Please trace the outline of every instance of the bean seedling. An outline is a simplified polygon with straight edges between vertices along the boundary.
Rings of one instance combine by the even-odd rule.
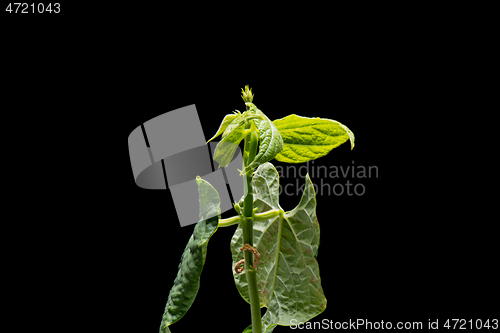
[[[305,178],[305,185],[300,202],[293,210],[286,211],[279,205],[279,175],[275,167],[269,162],[273,159],[288,163],[302,163],[324,156],[335,148],[350,139],[351,150],[354,146],[354,134],[344,125],[331,119],[302,117],[294,114],[272,121],[254,104],[252,91],[247,85],[241,94],[247,108],[245,112],[237,112],[225,116],[214,138],[223,135],[214,152],[214,159],[224,168],[232,159],[240,142],[244,140],[242,175],[245,193],[239,202],[233,204],[238,215],[227,219],[220,219],[220,197],[216,190],[206,181],[197,176],[200,199],[200,220],[196,225],[182,255],[177,276],[170,291],[160,328],[160,333],[170,332],[169,327],[184,316],[194,301],[200,285],[200,278],[207,253],[207,244],[218,227],[237,227],[231,240],[232,268],[235,284],[240,294],[250,305],[251,323],[242,333],[270,333],[277,325],[290,326],[291,322],[306,322],[324,311],[327,301],[322,289],[318,263],[316,259],[319,245],[320,230],[316,213],[316,200],[314,186],[308,174]],[[261,319],[260,307],[268,308]]]

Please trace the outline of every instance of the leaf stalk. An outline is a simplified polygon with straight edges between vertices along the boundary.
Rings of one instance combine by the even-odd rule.
[[[282,210],[274,209],[275,210],[271,210],[261,213],[253,214],[253,221],[265,221],[272,218],[279,216]],[[238,215],[239,216],[235,216],[225,219],[223,219],[219,220],[219,227],[227,227],[238,224],[244,219],[242,217]]]
[[[223,219],[219,220],[219,222],[218,226],[221,227],[228,227],[234,225],[239,224],[242,220],[240,216],[234,216],[232,217],[227,219]]]

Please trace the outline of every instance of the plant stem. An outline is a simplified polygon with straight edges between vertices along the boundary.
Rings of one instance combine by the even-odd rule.
[[[262,328],[260,306],[260,302],[257,284],[256,270],[251,268],[253,264],[253,254],[248,251],[244,251],[245,267],[245,272],[247,280],[249,293],[251,311],[252,327],[252,333],[262,333]],[[253,195],[252,178],[253,170],[248,170],[245,175],[244,184],[247,192],[244,200],[243,213],[244,219],[242,220],[243,242],[253,247],[253,222],[252,218],[253,212]],[[244,168],[255,158],[258,142],[257,132],[253,131],[247,134],[245,138],[244,149]],[[246,128],[254,127],[247,123]]]

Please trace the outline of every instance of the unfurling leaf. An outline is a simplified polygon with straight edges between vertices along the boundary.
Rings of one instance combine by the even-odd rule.
[[[207,141],[207,143],[209,142],[223,133],[228,126],[238,115],[236,114],[229,114],[225,116],[217,132],[211,139]]]
[[[295,163],[299,163],[313,160],[326,155],[334,148],[349,140],[351,141],[351,149],[354,149],[354,134],[345,125],[333,120],[321,118],[312,118],[304,117],[293,114],[281,119],[274,120],[274,124],[279,131],[284,141],[284,146],[282,151],[274,157],[280,162]]]
[[[254,119],[263,119],[263,117],[249,112],[245,112],[237,115],[236,114],[228,124],[224,124],[224,122],[229,115],[225,117],[223,123],[220,127],[225,126],[221,141],[217,144],[214,155],[214,160],[218,162],[220,166],[225,167],[230,163],[239,144],[245,137],[245,122]]]
[[[262,319],[263,327],[263,332],[270,332],[276,325],[291,326],[294,318],[298,322],[305,322],[323,312],[326,307],[326,300],[322,289],[318,263],[315,257],[319,246],[320,230],[316,215],[316,201],[314,187],[308,174],[300,203],[296,208],[286,214],[282,218],[278,216],[265,221],[253,221],[253,245],[262,256],[256,273],[261,307],[267,307],[267,311]],[[271,163],[266,163],[259,166],[253,177],[254,207],[258,208],[259,213],[274,209],[281,209],[279,202],[279,176],[277,171]],[[243,245],[243,232],[240,225],[232,238],[231,245],[233,265],[243,258],[243,254],[240,249]],[[245,274],[237,274],[233,270],[233,276],[238,290],[243,298],[249,303],[248,285]]]
[[[246,104],[249,109],[248,111],[263,118],[254,120],[255,123],[259,132],[259,149],[258,153],[253,160],[243,171],[243,173],[256,168],[262,164],[272,160],[283,148],[283,140],[278,130],[273,123],[268,117],[252,103],[247,102]]]
[[[200,278],[205,261],[207,252],[207,245],[210,238],[218,228],[218,222],[220,218],[220,197],[216,190],[207,182],[197,176],[197,181],[200,197],[199,201],[200,205],[200,220],[195,226],[193,233],[188,242],[182,255],[177,274],[170,292],[160,327],[160,333],[165,333],[170,332],[168,327],[183,317],[193,303],[199,289],[200,282]]]
[[[251,88],[247,85],[246,84],[245,89],[244,91],[242,87],[242,98],[244,102],[253,102],[254,95],[252,92]]]

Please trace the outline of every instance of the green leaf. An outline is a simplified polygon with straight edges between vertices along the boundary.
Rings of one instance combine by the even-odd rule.
[[[265,221],[254,221],[254,234],[253,245],[262,256],[256,273],[261,307],[268,307],[263,319],[263,325],[265,329],[272,329],[273,325],[291,326],[290,320],[295,319],[299,322],[305,322],[321,313],[326,307],[326,300],[322,289],[318,263],[315,257],[319,244],[320,231],[316,215],[316,201],[314,187],[308,175],[300,203],[291,211],[285,214],[283,218],[275,217]],[[271,163],[264,163],[256,171],[253,178],[254,206],[258,208],[257,212],[263,212],[273,209],[282,209],[278,203],[279,189],[279,174]],[[243,245],[243,233],[240,225],[233,235],[231,243],[233,266],[244,257],[240,249]],[[237,289],[242,297],[249,303],[248,286],[245,273],[237,274],[233,269],[233,275]]]
[[[206,257],[208,241],[217,229],[220,216],[220,197],[216,190],[207,182],[199,177],[196,180],[198,185],[200,198],[200,220],[195,226],[193,233],[188,242],[182,255],[177,274],[170,292],[160,327],[160,333],[164,333],[169,332],[168,327],[183,317],[193,303],[199,289],[200,282],[200,278]]]
[[[262,164],[271,160],[283,149],[283,139],[278,130],[271,120],[260,110],[252,103],[247,102],[246,104],[250,110],[247,111],[260,116],[264,119],[254,120],[255,123],[259,132],[259,149],[258,153],[253,160],[242,172],[243,173],[256,168]]]
[[[351,141],[351,149],[354,149],[354,134],[345,125],[333,120],[321,118],[313,118],[303,117],[293,114],[281,119],[274,120],[274,124],[283,138],[284,144],[283,150],[275,156],[275,159],[281,162],[294,163],[299,163],[313,160],[326,155],[334,148],[349,140]]]
[[[207,143],[209,142],[223,133],[228,126],[238,115],[236,114],[229,114],[225,116],[217,132],[211,139],[207,141]]]
[[[267,327],[263,327],[263,333],[271,333],[277,325],[278,324],[274,324]],[[252,333],[252,325],[251,325],[247,327],[242,333]]]
[[[228,125],[227,124],[223,133],[221,141],[217,144],[214,155],[214,160],[218,162],[220,166],[225,167],[230,163],[239,144],[246,134],[244,126],[245,122],[254,119],[262,119],[262,116],[250,113],[251,112],[244,112],[244,113],[236,115]],[[223,123],[224,126],[224,120]]]

